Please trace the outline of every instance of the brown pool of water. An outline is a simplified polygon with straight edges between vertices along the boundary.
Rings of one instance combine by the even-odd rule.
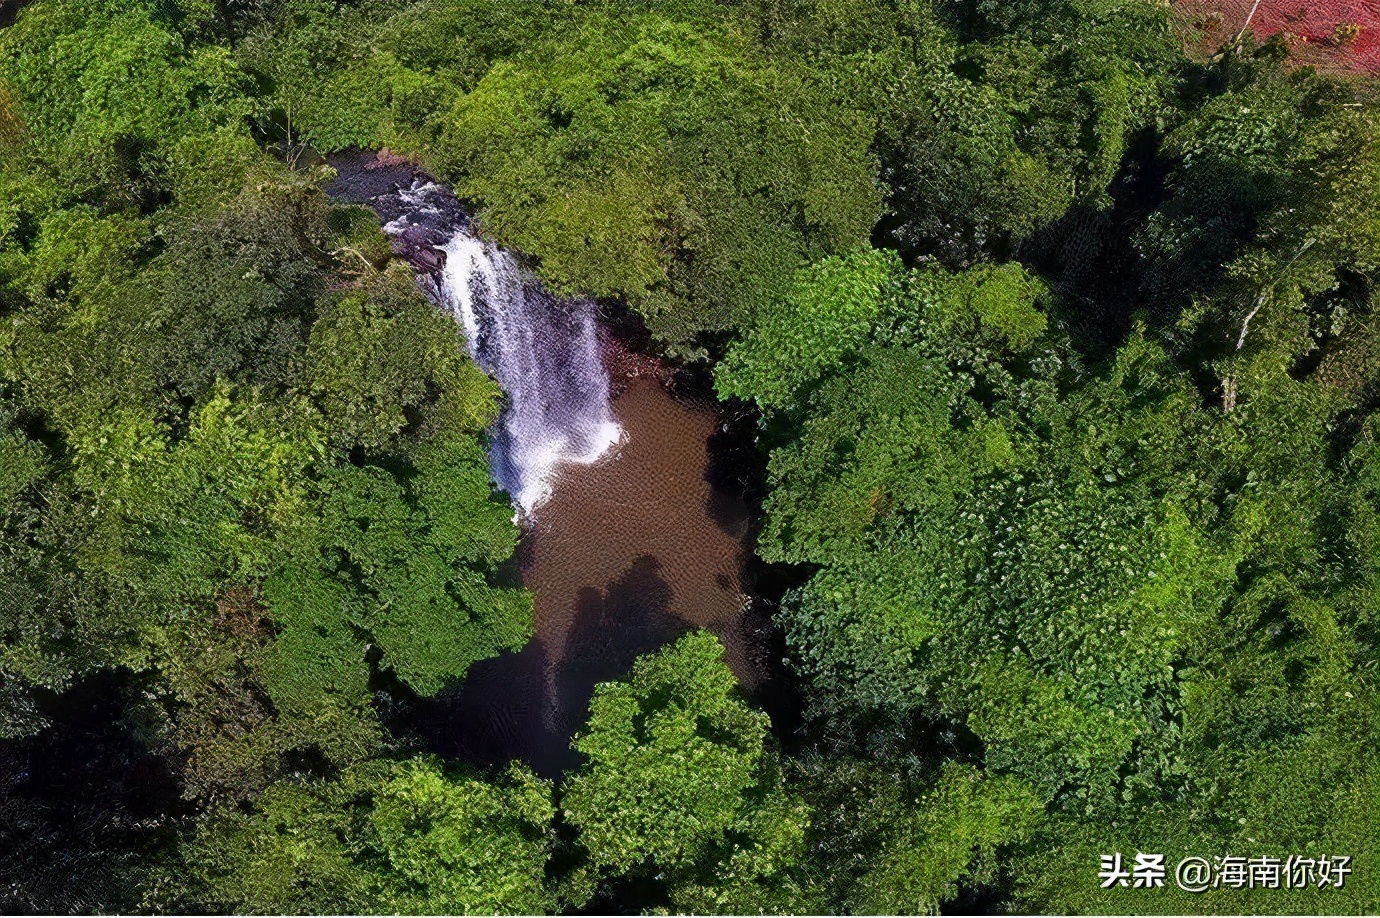
[[[424,702],[417,723],[441,753],[492,766],[520,758],[551,777],[578,762],[568,743],[585,722],[595,684],[625,676],[637,656],[657,650],[692,628],[710,628],[720,637],[728,663],[749,695],[757,691],[771,671],[770,626],[764,615],[752,608],[743,576],[752,515],[742,498],[713,482],[711,444],[719,423],[713,404],[672,395],[652,362],[612,347],[609,365],[614,372],[615,410],[624,440],[595,465],[564,467],[548,502],[540,507],[525,532],[517,556],[523,582],[535,596],[535,635],[522,651],[475,663],[461,687]]]

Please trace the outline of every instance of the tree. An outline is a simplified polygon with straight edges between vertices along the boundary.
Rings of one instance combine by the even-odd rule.
[[[156,309],[166,329],[166,349],[159,359],[159,380],[187,399],[199,401],[217,379],[280,387],[297,372],[332,264],[330,207],[317,188],[299,183],[282,183],[251,190],[209,214],[194,216],[168,234],[167,261],[162,267],[161,299]]]
[[[906,814],[889,830],[895,833],[854,887],[849,899],[849,910],[857,913],[930,914],[958,892],[958,880],[988,880],[997,866],[996,851],[1002,845],[1024,840],[1039,817],[1038,800],[1021,782],[1007,778],[985,779],[978,770],[949,764],[932,790],[924,797],[915,814]]]
[[[851,351],[864,342],[881,307],[896,270],[895,260],[880,252],[868,250],[845,258],[830,258],[800,273],[790,295],[777,307],[764,312],[716,370],[720,395],[751,398],[766,408],[788,404],[793,393],[835,365]]]
[[[462,332],[452,318],[438,311],[420,295],[410,271],[393,270],[367,279],[362,286],[326,306],[311,331],[306,354],[311,395],[327,422],[333,444],[345,449],[360,447],[372,454],[408,448],[404,432],[417,427],[431,431],[483,429],[494,417],[493,385],[465,355]]]
[[[866,123],[791,61],[760,56],[721,17],[595,10],[573,21],[562,33],[491,69],[469,94],[458,97],[432,156],[463,193],[481,202],[480,221],[503,241],[540,259],[544,277],[564,291],[626,298],[664,339],[687,348],[699,332],[726,329],[775,296],[805,260],[857,247],[876,215],[876,195],[866,151],[870,138]]]
[[[1101,851],[1234,852],[1254,845],[1281,854],[1326,843],[1368,852],[1370,831],[1343,800],[1372,793],[1368,749],[1375,713],[1362,662],[1373,642],[1371,565],[1372,509],[1350,481],[1370,461],[1369,430],[1346,437],[1359,451],[1341,464],[1334,418],[1350,403],[1338,390],[1280,372],[1256,378],[1252,401],[1227,414],[1204,407],[1162,346],[1137,330],[1107,362],[1090,367],[1047,325],[1037,306],[1047,294],[1015,268],[983,266],[956,276],[930,269],[892,280],[867,329],[851,330],[825,367],[782,401],[766,343],[749,335],[725,359],[719,383],[745,395],[760,384],[773,449],[761,554],[817,566],[806,585],[788,596],[781,615],[795,666],[806,684],[820,770],[861,754],[877,764],[854,780],[932,788],[934,761],[914,737],[964,734],[946,748],[980,767],[969,778],[997,795],[998,824],[1023,827],[985,842],[957,820],[892,850],[885,826],[908,818],[899,802],[873,823],[875,835],[839,842],[834,886],[852,890],[849,908],[901,910],[954,895],[972,843],[1012,865],[1022,906],[1043,911],[1191,910],[1206,907],[1167,891],[1136,901],[1126,890],[1101,891],[1078,882]],[[1262,892],[1257,909],[1318,909],[1321,899]],[[826,817],[863,810],[838,792],[811,791]],[[1362,911],[1375,891],[1360,881],[1335,900]],[[974,877],[994,879],[979,857]]]
[[[1152,123],[1164,104],[1179,55],[1166,9],[1133,0],[1014,4],[964,3],[847,4],[817,0],[803,3],[757,3],[770,43],[811,57],[843,96],[860,101],[873,121],[885,209],[876,232],[910,260],[936,258],[953,269],[984,259],[1010,257],[1030,236],[1076,207],[1103,208],[1110,203],[1108,188],[1134,135]]]
[[[812,867],[827,893],[828,912],[843,914],[931,914],[962,891],[979,890],[1002,879],[1008,854],[1030,839],[1042,820],[1042,806],[1029,789],[1016,779],[987,777],[976,767],[949,762],[937,768],[925,765],[914,771],[874,746],[865,758],[814,753],[800,758],[792,783],[805,796],[814,813],[808,836]]]
[[[659,653],[639,659],[628,681],[597,686],[588,727],[572,745],[589,760],[563,787],[561,806],[594,870],[615,875],[631,871],[665,875],[671,901],[680,909],[721,911],[808,910],[813,892],[795,871],[809,812],[784,790],[773,756],[764,747],[768,729],[766,716],[749,708],[740,698],[717,639],[711,633],[695,631]]]
[[[516,765],[496,781],[449,772],[433,759],[413,759],[356,766],[332,781],[284,781],[270,788],[250,815],[232,808],[220,811],[206,821],[184,856],[194,879],[191,904],[223,911],[314,913],[326,910],[390,914],[543,913],[552,906],[543,871],[551,842],[551,787]]]
[[[97,3],[49,2],[0,33],[0,78],[17,96],[15,107],[25,132],[25,143],[12,168],[27,170],[48,198],[66,202],[94,199],[113,209],[136,207],[148,212],[160,204],[162,175],[179,140],[219,133],[247,115],[244,77],[222,49],[206,46],[194,53],[144,3],[106,0]]]

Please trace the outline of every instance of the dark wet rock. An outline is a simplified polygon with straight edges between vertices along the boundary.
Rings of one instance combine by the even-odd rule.
[[[384,151],[342,154],[328,159],[338,176],[326,186],[327,195],[338,201],[370,207],[377,213],[393,240],[393,254],[407,261],[437,285],[446,260],[441,248],[460,230],[472,230],[473,222],[466,208],[450,190],[409,160]]]

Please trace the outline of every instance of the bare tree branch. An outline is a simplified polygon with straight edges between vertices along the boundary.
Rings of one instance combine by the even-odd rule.
[[[1303,242],[1283,268],[1279,272],[1273,281],[1262,288],[1254,306],[1244,319],[1234,350],[1239,353],[1243,349],[1251,322],[1263,307],[1270,293],[1297,259],[1317,240],[1311,236]],[[1223,403],[1224,411],[1229,413],[1234,409],[1236,401],[1236,388],[1234,376],[1229,375],[1223,378]]]
[[[1233,48],[1237,47],[1243,39],[1246,32],[1249,28],[1251,22],[1261,3],[1261,0],[1255,0],[1241,28],[1232,43]]]

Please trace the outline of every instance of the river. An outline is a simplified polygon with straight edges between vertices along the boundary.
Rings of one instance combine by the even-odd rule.
[[[454,195],[403,159],[369,152],[332,161],[340,175],[328,190],[335,198],[374,207],[394,241],[394,252],[414,265],[424,290],[463,326],[472,356],[506,391],[504,412],[490,432],[490,458],[496,484],[511,496],[522,534],[515,564],[523,583],[535,596],[535,634],[522,651],[475,663],[462,685],[414,703],[406,720],[436,753],[489,766],[520,758],[551,777],[576,763],[568,742],[584,722],[595,684],[624,676],[637,656],[657,649],[691,628],[709,628],[719,636],[733,671],[750,696],[765,692],[780,654],[745,574],[753,518],[736,474],[721,474],[726,452],[722,413],[703,387],[642,351],[636,322],[624,314],[614,323],[595,302],[552,298],[514,255],[484,239]]]

